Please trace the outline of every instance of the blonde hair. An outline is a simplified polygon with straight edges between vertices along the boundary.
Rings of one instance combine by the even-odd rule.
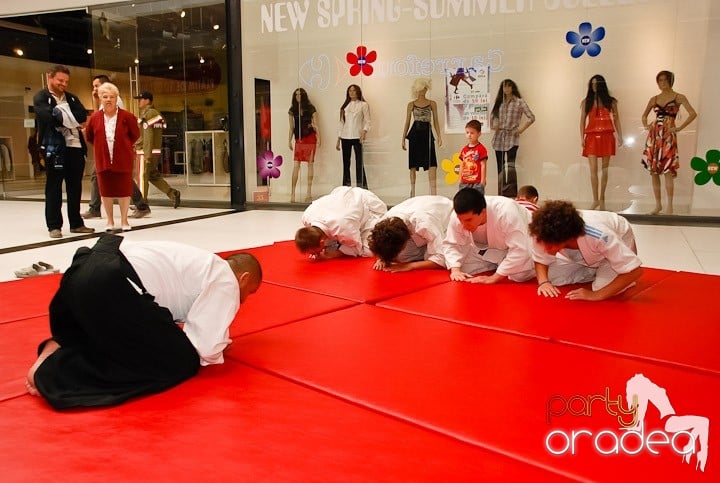
[[[411,93],[413,97],[417,97],[420,92],[425,89],[430,90],[432,82],[430,78],[418,78],[414,80],[411,89]]]
[[[113,84],[109,82],[105,82],[98,87],[98,96],[100,96],[103,92],[107,92],[113,94],[117,97],[119,96],[119,89]]]

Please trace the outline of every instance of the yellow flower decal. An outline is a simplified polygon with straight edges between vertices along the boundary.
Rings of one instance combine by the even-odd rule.
[[[461,161],[459,152],[455,152],[452,157],[452,160],[448,159],[443,159],[441,165],[442,169],[446,172],[445,180],[446,184],[454,184],[458,182],[460,174]]]

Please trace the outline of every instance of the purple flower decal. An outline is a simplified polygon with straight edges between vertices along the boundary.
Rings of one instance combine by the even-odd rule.
[[[283,159],[281,155],[275,156],[271,150],[269,150],[257,158],[257,167],[259,171],[259,174],[262,179],[273,178],[279,178],[281,173],[278,168],[282,165]]]
[[[601,41],[605,36],[605,30],[602,26],[592,31],[592,25],[588,22],[584,22],[579,25],[579,32],[570,31],[566,33],[566,41],[570,44],[574,45],[571,51],[571,55],[574,59],[580,57],[583,53],[587,52],[589,56],[594,57],[598,55],[601,51],[601,47],[597,42]]]
[[[348,52],[346,55],[346,61],[351,64],[350,73],[353,76],[357,76],[361,71],[363,75],[368,76],[372,74],[374,69],[370,64],[376,60],[377,60],[377,54],[375,50],[367,52],[367,48],[361,45],[357,47],[356,52],[358,53]]]

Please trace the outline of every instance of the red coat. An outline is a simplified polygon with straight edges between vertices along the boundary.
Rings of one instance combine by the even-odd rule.
[[[113,159],[111,164],[109,149],[106,138],[105,129],[104,113],[101,109],[92,114],[87,123],[86,130],[86,142],[93,144],[94,152],[96,173],[107,171],[121,173],[132,173],[135,159],[134,143],[140,136],[139,126],[134,115],[128,111],[118,108],[113,153]]]

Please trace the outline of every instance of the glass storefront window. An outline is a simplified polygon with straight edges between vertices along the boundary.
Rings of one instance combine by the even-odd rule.
[[[118,86],[125,108],[140,116],[138,101],[133,98],[143,92],[153,93],[153,106],[162,114],[165,124],[157,170],[171,188],[181,190],[183,200],[199,202],[212,201],[230,205],[230,158],[227,128],[228,110],[225,3],[216,1],[180,0],[144,3],[135,2],[74,11],[5,19],[3,35],[12,33],[18,44],[26,46],[25,56],[11,55],[0,57],[5,72],[13,73],[5,82],[3,97],[6,107],[0,117],[0,153],[5,145],[12,151],[13,163],[5,178],[3,191],[14,197],[41,197],[44,189],[43,173],[33,163],[27,144],[32,132],[32,98],[43,86],[44,73],[49,66],[58,63],[66,64],[71,70],[70,92],[78,95],[86,108],[93,110],[91,83],[94,76],[104,74]],[[151,180],[147,196],[150,203],[169,202],[161,182],[156,188]],[[85,176],[84,199],[90,196],[89,176]],[[92,149],[89,155],[86,175],[92,170]]]
[[[601,207],[633,216],[656,212],[656,183],[641,163],[648,134],[640,119],[649,101],[662,93],[654,79],[660,70],[674,71],[674,89],[688,99],[675,120],[677,128],[689,118],[688,102],[699,116],[677,134],[678,170],[657,176],[662,213],[668,213],[671,195],[674,215],[720,216],[720,175],[716,176],[719,126],[714,113],[720,96],[712,86],[718,72],[712,32],[717,29],[720,5],[713,1],[635,0],[619,2],[586,2],[574,0],[495,2],[435,0],[391,0],[291,2],[241,1],[242,19],[244,104],[245,122],[247,198],[262,196],[270,179],[269,202],[289,203],[297,173],[296,203],[305,199],[307,163],[295,163],[289,140],[288,112],[293,92],[302,87],[316,109],[321,140],[313,162],[312,196],[323,195],[343,182],[343,159],[336,147],[340,109],[350,84],[358,85],[370,108],[371,126],[362,147],[368,187],[392,205],[409,197],[414,174],[416,195],[430,193],[432,172],[420,169],[413,174],[408,151],[403,150],[403,130],[413,82],[421,77],[433,82],[427,97],[437,102],[440,131],[434,144],[437,155],[437,193],[451,197],[457,189],[456,156],[465,143],[464,123],[474,117],[483,123],[480,141],[489,151],[486,193],[499,194],[498,172],[490,114],[504,78],[513,80],[537,121],[502,150],[518,145],[516,163],[517,185],[533,184],[540,192],[540,199],[570,199],[582,208]],[[617,103],[622,139],[603,172],[602,154],[597,161],[598,196],[593,196],[590,160],[582,155],[581,102],[586,96],[590,79],[596,74],[602,75]],[[259,179],[257,159],[269,151],[283,159],[279,178]],[[351,170],[352,185],[356,185],[353,155]],[[260,107],[256,101],[260,95],[268,101]]]
[[[496,195],[509,174],[498,172],[491,113],[503,80],[512,79],[537,120],[519,135],[516,161],[517,185],[532,184],[540,190],[540,199],[568,198],[582,208],[600,207],[634,216],[653,213],[658,198],[666,215],[671,195],[674,215],[719,217],[718,120],[713,114],[720,105],[715,80],[720,72],[714,34],[720,23],[720,4],[711,0],[630,0],[602,2],[578,0],[327,0],[284,2],[268,0],[234,0],[241,10],[242,80],[242,134],[247,202],[301,203],[326,193],[344,181],[342,152],[336,149],[342,107],[349,86],[357,84],[369,106],[371,122],[362,146],[363,182],[391,205],[413,194],[437,193],[451,197],[457,189],[457,154],[465,143],[464,123],[473,117],[483,123],[480,141],[488,150],[486,193]],[[41,88],[42,72],[52,63],[68,63],[73,71],[70,88],[90,107],[90,79],[101,72],[110,75],[133,111],[138,108],[130,98],[142,90],[150,90],[168,122],[159,169],[188,199],[229,201],[231,161],[229,136],[228,79],[225,3],[211,0],[123,2],[80,11],[5,19],[16,27],[0,26],[4,41],[0,64],[11,75],[1,83],[0,152],[4,153],[3,192],[17,195],[42,196],[42,186],[26,145],[32,133],[32,95]],[[676,134],[679,169],[654,177],[641,165],[648,135],[641,115],[650,103],[649,124],[655,119],[652,101],[676,94],[663,95],[654,78],[662,69],[674,72],[674,90],[686,99],[673,122],[685,128]],[[602,75],[616,103],[622,138],[603,171],[602,154],[595,164],[582,154],[581,107],[591,77]],[[410,157],[410,140],[403,145],[408,105],[418,97],[410,90],[419,78],[432,82],[427,98],[436,102],[439,132],[433,131],[437,168],[410,170],[420,163]],[[314,125],[319,139],[312,164],[295,158],[290,111],[294,92],[303,88],[316,110]],[[351,155],[350,182],[356,183],[355,154]],[[591,169],[594,165],[599,193],[594,197]],[[164,195],[151,187],[150,200],[164,200]],[[686,126],[690,105],[699,116]],[[25,42],[25,57],[15,52]]]

